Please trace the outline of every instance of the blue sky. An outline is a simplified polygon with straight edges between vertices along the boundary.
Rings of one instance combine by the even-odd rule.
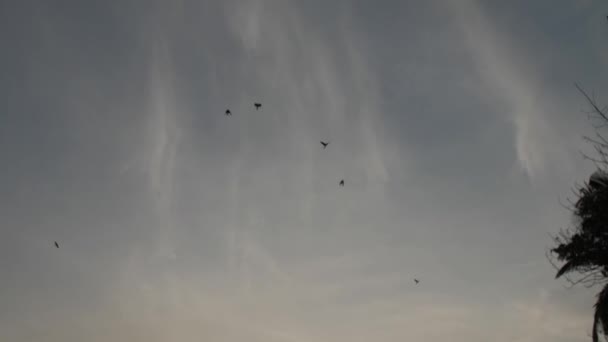
[[[580,156],[583,135],[590,132],[584,100],[574,87],[576,81],[606,104],[607,5],[598,1],[483,2],[479,1],[305,1],[252,0],[147,2],[134,0],[117,2],[24,2],[0,5],[1,68],[4,109],[0,115],[0,191],[0,215],[4,246],[0,252],[0,339],[14,341],[240,341],[403,341],[588,341],[594,289],[566,289],[544,256],[553,234],[570,224],[569,212],[560,205],[594,168]],[[264,105],[258,112],[252,106],[257,100]],[[318,141],[331,141],[324,151]],[[230,107],[232,117],[222,115]]]

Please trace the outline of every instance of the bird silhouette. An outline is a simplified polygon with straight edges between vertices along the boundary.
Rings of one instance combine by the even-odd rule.
[[[343,187],[345,182],[343,181],[345,180],[341,180],[339,184],[339,185]]]
[[[57,242],[55,240],[54,244],[56,248],[59,248],[59,246]]]
[[[414,279],[414,281],[417,285],[420,281],[418,279]]]
[[[260,103],[254,103],[254,105],[256,109],[257,110],[262,107],[262,104]]]
[[[228,109],[226,109],[225,114],[227,116],[231,116],[232,114],[230,110]]]
[[[323,145],[323,149],[325,149],[329,144],[329,142],[325,142],[321,141],[320,143]]]

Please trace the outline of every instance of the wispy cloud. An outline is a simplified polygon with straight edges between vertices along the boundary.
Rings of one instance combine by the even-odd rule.
[[[520,167],[531,178],[539,177],[550,165],[554,167],[564,160],[563,155],[559,147],[560,143],[559,134],[552,123],[552,118],[548,110],[556,109],[548,104],[556,100],[540,89],[535,69],[535,63],[514,43],[514,39],[487,18],[481,6],[475,1],[467,1],[460,3],[450,3],[463,31],[472,56],[477,64],[477,70],[491,88],[492,92],[482,92],[486,96],[491,96],[495,103],[504,105],[504,112],[498,106],[497,111],[505,113],[514,126],[514,139],[515,149]]]

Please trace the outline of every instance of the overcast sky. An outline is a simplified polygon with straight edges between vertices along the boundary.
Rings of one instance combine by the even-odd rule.
[[[583,182],[594,166],[581,159],[582,137],[591,128],[584,112],[588,107],[572,83],[577,82],[607,104],[608,3],[599,1],[441,1],[285,0],[75,1],[8,1],[0,3],[0,103],[0,233],[0,340],[57,342],[104,341],[330,342],[407,341],[503,342],[588,341],[596,289],[567,289],[545,257],[552,235],[570,224],[569,212],[562,207],[576,182]],[[319,141],[331,142],[324,151]],[[257,112],[252,103],[263,103]]]

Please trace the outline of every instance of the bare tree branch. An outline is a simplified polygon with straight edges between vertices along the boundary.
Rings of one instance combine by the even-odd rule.
[[[588,94],[576,83],[575,82],[575,86],[580,93],[586,98],[588,102],[593,108],[595,113],[599,115],[604,119],[605,123],[608,123],[608,117],[597,105],[594,99],[590,98]]]

